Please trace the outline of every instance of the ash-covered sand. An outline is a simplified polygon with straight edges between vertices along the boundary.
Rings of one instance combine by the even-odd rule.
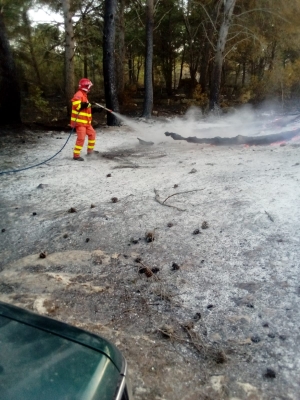
[[[125,120],[125,126],[98,129],[96,148],[101,153],[83,162],[72,161],[73,135],[61,153],[52,160],[37,167],[16,173],[0,175],[1,192],[0,209],[0,300],[20,306],[102,335],[111,340],[121,349],[128,361],[135,400],[262,399],[299,399],[300,385],[300,320],[299,251],[300,145],[297,140],[260,147],[227,146],[217,147],[176,142],[164,136],[165,131],[177,132],[184,136],[232,136],[274,132],[275,127],[264,129],[260,117],[244,114],[237,122],[229,119],[212,121],[197,120],[196,112],[188,118],[154,121],[150,124],[135,120]],[[0,170],[18,169],[47,160],[60,149],[68,137],[66,133],[27,132],[23,138],[17,134],[1,137]],[[155,143],[151,146],[142,146],[136,138]],[[149,231],[154,241],[146,241]]]

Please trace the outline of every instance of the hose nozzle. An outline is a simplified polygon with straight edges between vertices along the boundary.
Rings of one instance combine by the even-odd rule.
[[[100,104],[96,103],[93,104],[98,105],[96,106],[100,107],[111,113],[113,112],[113,111],[107,108]]]

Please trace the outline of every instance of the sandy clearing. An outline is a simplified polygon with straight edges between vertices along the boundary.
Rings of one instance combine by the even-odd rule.
[[[298,142],[289,142],[284,146],[278,145],[254,147],[230,146],[216,147],[175,142],[163,135],[172,121],[148,125],[141,121],[133,121],[131,127],[106,128],[99,131],[96,148],[101,154],[80,164],[71,159],[74,137],[54,160],[39,167],[13,174],[1,176],[0,300],[14,303],[106,336],[118,344],[128,360],[136,399],[228,399],[297,399],[300,385],[299,375],[299,199],[300,159]],[[0,166],[15,168],[42,160],[55,153],[67,138],[67,134],[41,133],[39,139],[29,133],[25,144],[15,138],[1,149]],[[159,268],[159,272],[149,278],[138,272],[137,256],[150,268]],[[173,336],[168,339],[161,334],[161,328],[166,324],[173,327]],[[194,131],[195,125],[174,121],[175,128]],[[154,141],[155,145],[147,147],[139,145],[136,136]],[[150,244],[144,240],[147,231],[153,231],[156,239]],[[215,362],[220,350],[226,354],[226,363]],[[154,188],[169,207],[155,201]],[[276,378],[264,377],[267,367],[275,372]],[[192,319],[193,326],[189,332],[184,326]],[[39,258],[40,251],[47,251],[46,259]],[[173,262],[180,266],[179,271],[172,268]],[[11,154],[11,143],[17,151]],[[68,212],[72,206],[77,212]],[[207,230],[201,227],[207,221]],[[113,204],[111,197],[119,200]]]

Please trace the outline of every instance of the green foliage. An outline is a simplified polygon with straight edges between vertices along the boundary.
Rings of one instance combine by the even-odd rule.
[[[242,94],[241,95],[240,100],[243,104],[251,100],[252,101],[257,103],[262,101],[265,100],[266,94],[266,90],[269,78],[270,77],[266,75],[264,79],[265,80],[260,80],[258,76],[252,76],[250,82],[250,84],[244,89]]]
[[[295,96],[299,96],[300,92],[299,78],[300,74],[300,58],[294,62],[289,62],[286,66],[281,65],[277,65],[274,69],[269,75],[266,86],[266,95],[271,96],[275,96],[283,102],[291,99]]]
[[[51,113],[51,109],[49,105],[49,102],[43,98],[43,93],[41,89],[39,87],[35,86],[31,86],[30,89],[28,99],[28,103],[29,105],[34,107],[34,109],[38,111],[44,116],[49,116]]]
[[[196,104],[202,108],[206,108],[208,105],[208,101],[209,101],[207,93],[203,92],[200,84],[197,84],[193,92],[192,98],[196,100]]]

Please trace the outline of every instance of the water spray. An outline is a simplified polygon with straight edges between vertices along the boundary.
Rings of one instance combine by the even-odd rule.
[[[100,104],[95,102],[96,103],[92,103],[95,105],[109,112],[114,115],[116,118],[125,122],[126,120],[128,123],[128,120],[120,114],[114,111],[107,108]]]

